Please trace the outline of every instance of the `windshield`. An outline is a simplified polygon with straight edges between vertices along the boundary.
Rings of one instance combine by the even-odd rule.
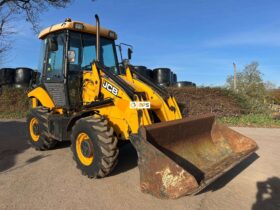
[[[91,68],[91,64],[96,58],[96,35],[78,33],[74,32],[71,32],[70,37],[70,44],[69,49],[71,56],[71,57],[75,58],[69,63],[73,66],[74,65],[77,67],[74,69],[90,70]],[[118,73],[117,62],[116,63],[117,59],[115,52],[116,52],[114,48],[114,41],[103,37],[101,37],[100,40],[100,62],[107,67],[109,67],[113,72],[117,74]],[[81,68],[77,68],[78,65]],[[72,70],[70,67],[70,71]]]

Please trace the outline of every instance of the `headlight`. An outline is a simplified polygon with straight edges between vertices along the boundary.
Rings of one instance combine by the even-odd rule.
[[[114,39],[118,38],[117,37],[117,34],[115,32],[111,31],[109,31],[108,34],[109,38]]]
[[[84,25],[80,23],[74,23],[74,28],[77,30],[83,30],[84,29]]]

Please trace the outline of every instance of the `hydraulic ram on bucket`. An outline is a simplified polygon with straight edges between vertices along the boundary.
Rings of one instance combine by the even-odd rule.
[[[138,154],[138,164],[140,172],[140,184],[141,190],[160,198],[177,198],[186,195],[195,193],[201,190],[252,153],[257,150],[257,144],[251,139],[225,126],[217,124],[214,116],[207,116],[188,118],[167,122],[159,123],[140,128],[138,135],[131,135],[131,141],[136,149]]]

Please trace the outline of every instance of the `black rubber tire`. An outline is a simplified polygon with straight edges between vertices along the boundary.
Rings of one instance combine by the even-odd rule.
[[[29,87],[31,79],[32,79],[32,76],[34,71],[32,69],[23,67],[18,67],[20,68],[16,68],[15,73],[14,79],[14,83],[15,87],[21,88],[22,87]]]
[[[77,168],[81,170],[82,174],[87,176],[90,178],[101,178],[107,176],[113,170],[116,165],[119,152],[117,145],[118,141],[114,134],[113,129],[105,118],[96,114],[89,117],[83,118],[78,120],[73,127],[71,137],[71,147],[73,154],[73,158],[76,162]],[[93,156],[94,158],[91,164],[87,166],[82,163],[79,158],[77,154],[76,148],[76,144],[77,138],[80,133],[86,133],[93,148]]]
[[[15,69],[11,68],[3,68],[1,69],[0,70],[0,85],[12,85],[14,83]]]
[[[192,82],[188,81],[180,81],[175,84],[173,85],[178,88],[189,87],[196,87],[196,84]]]
[[[48,132],[48,114],[49,116],[48,110],[43,108],[43,107],[32,108],[31,110],[27,116],[27,124],[28,142],[31,146],[37,150],[41,150],[41,151],[45,150],[49,150],[54,148],[56,146],[57,142],[57,141],[49,137]],[[29,128],[30,128],[30,123],[32,118],[36,118],[38,122],[39,126],[39,139],[38,141],[34,141],[31,136]]]
[[[171,70],[168,68],[157,68],[153,70],[153,76],[154,82],[158,84],[158,85],[165,86],[170,86],[171,82],[172,84],[171,77]]]

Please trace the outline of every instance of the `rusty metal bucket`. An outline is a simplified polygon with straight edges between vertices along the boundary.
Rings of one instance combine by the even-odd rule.
[[[227,171],[254,152],[257,148],[257,144],[251,139],[225,126],[216,123],[214,115],[209,116],[195,117],[155,124],[140,128],[138,135],[131,135],[131,141],[138,153],[138,164],[140,172],[140,186],[142,191],[153,195],[160,198],[177,198],[185,195],[197,193]]]

